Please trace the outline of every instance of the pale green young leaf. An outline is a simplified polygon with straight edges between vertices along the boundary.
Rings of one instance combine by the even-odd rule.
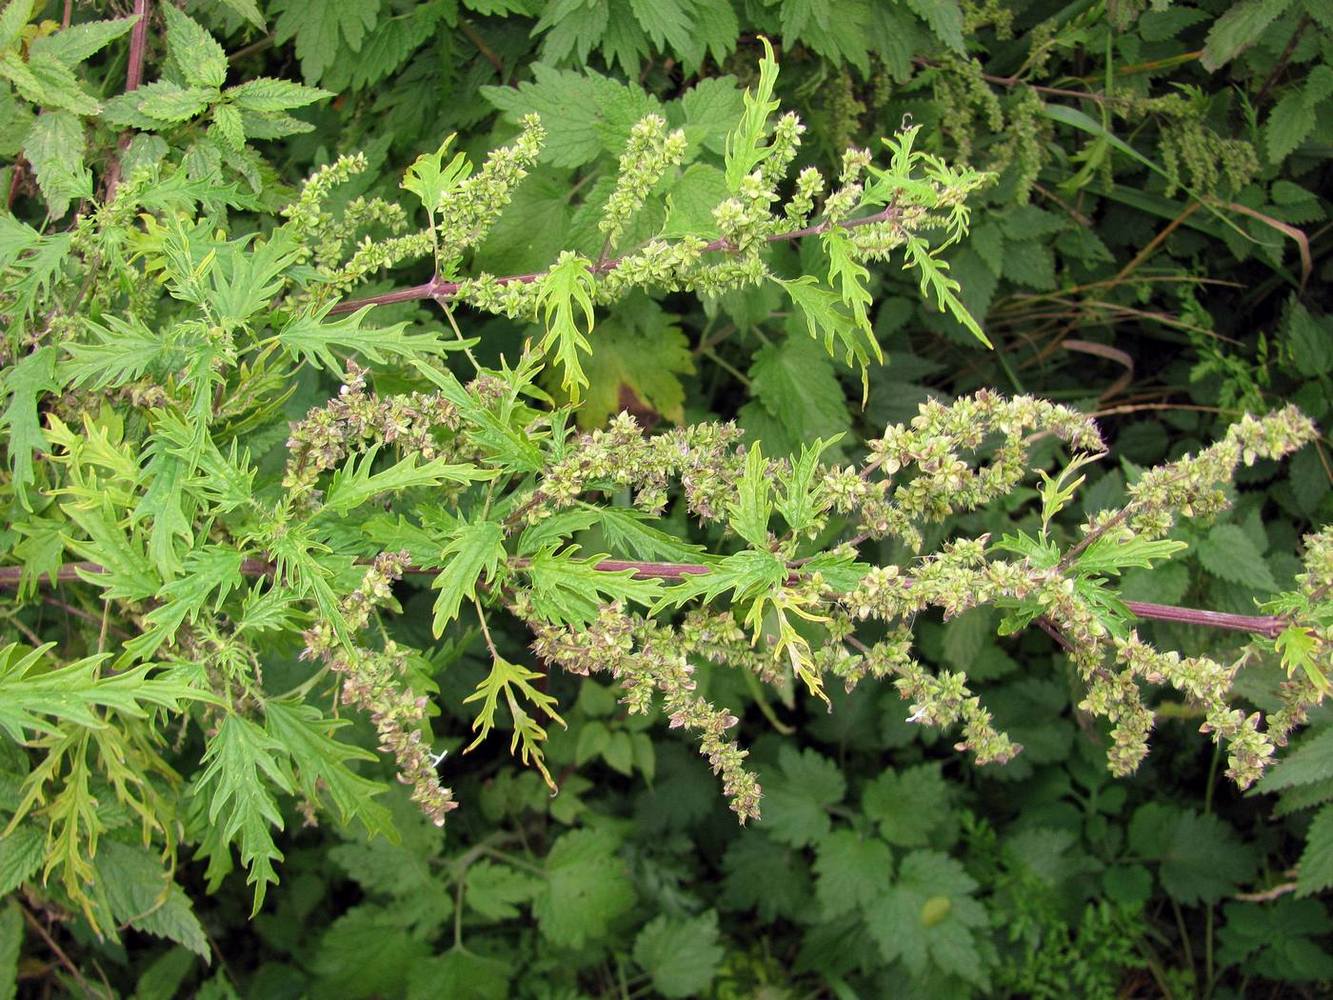
[[[271,585],[264,589],[262,581],[256,581],[242,599],[241,607],[234,620],[237,633],[258,632],[274,632],[298,628],[298,612],[296,608],[296,594],[288,588],[280,585]]]
[[[845,552],[826,552],[818,553],[808,559],[803,565],[803,572],[820,574],[828,586],[839,592],[846,593],[855,589],[871,567],[868,563],[857,561],[853,555]]]
[[[464,485],[495,478],[494,470],[482,470],[468,463],[452,464],[445,457],[419,463],[420,456],[414,453],[377,473],[370,472],[379,453],[379,445],[373,447],[359,459],[354,455],[334,473],[324,499],[323,508],[331,513],[344,514],[383,493],[395,493],[414,488],[436,486],[446,482]]]
[[[222,844],[237,843],[242,864],[248,868],[247,884],[255,886],[251,916],[261,909],[268,886],[277,884],[278,878],[273,864],[283,858],[273,839],[272,828],[284,829],[284,822],[272,789],[291,794],[295,792],[286,748],[252,721],[240,715],[227,714],[217,732],[208,741],[203,758],[204,768],[195,782],[196,794],[208,797],[208,822],[216,827]]]
[[[780,107],[780,102],[772,96],[778,73],[778,65],[770,42],[761,36],[764,52],[759,64],[760,75],[754,91],[747,89],[743,97],[744,112],[740,121],[728,135],[725,145],[725,173],[728,190],[734,193],[739,190],[741,181],[772,154],[772,146],[763,144],[768,132],[768,118]]]
[[[61,218],[67,213],[71,201],[92,199],[92,175],[83,162],[85,139],[83,125],[75,115],[67,111],[47,111],[38,116],[24,142],[24,155],[31,166],[52,218]]]
[[[444,398],[457,407],[463,417],[468,440],[489,456],[491,465],[509,472],[527,473],[541,470],[546,460],[542,451],[526,430],[512,419],[511,408],[503,407],[500,411],[481,405],[447,369],[438,368],[414,359],[412,366],[439,389]]]
[[[905,246],[907,258],[903,269],[917,268],[922,296],[929,298],[933,292],[937,307],[945,310],[987,347],[993,346],[980,326],[958,297],[959,283],[948,275],[948,263],[934,257],[925,241],[915,235],[908,235]]]
[[[601,511],[590,504],[582,507],[553,514],[525,528],[519,537],[515,554],[519,556],[529,556],[541,551],[557,547],[575,534],[589,529],[599,522]]]
[[[705,602],[711,601],[725,591],[732,590],[732,602],[738,604],[754,599],[782,585],[787,580],[788,570],[782,560],[770,552],[746,549],[721,559],[712,565],[707,573],[691,573],[684,576],[679,583],[667,588],[652,610],[654,614],[666,607],[677,607],[697,597],[702,597]]]
[[[279,229],[264,239],[245,238],[217,243],[213,246],[215,265],[209,269],[208,277],[211,293],[208,297],[210,310],[217,321],[227,327],[240,325],[252,321],[252,317],[267,310],[281,294],[288,269],[303,260],[303,250],[289,229]]]
[[[166,441],[155,436],[150,439],[148,450],[149,460],[145,469],[148,485],[140,496],[131,518],[131,524],[136,526],[147,520],[149,524],[147,551],[151,563],[163,580],[170,580],[181,571],[181,550],[188,550],[194,545],[193,516],[197,506],[195,496],[186,490],[188,477],[193,473],[193,454],[184,457],[172,451]]]
[[[194,684],[197,679],[186,672],[145,665],[132,670],[104,674],[98,669],[108,656],[100,654],[34,673],[35,668],[48,666],[46,658],[54,643],[34,649],[12,644],[0,648],[0,727],[16,742],[22,742],[30,733],[55,733],[57,722],[92,728],[105,726],[105,719],[94,709],[112,709],[126,717],[145,718],[150,708],[164,708],[179,712],[192,701],[216,703],[218,698]]]
[[[778,279],[802,318],[811,337],[822,342],[830,355],[836,355],[836,349],[841,348],[846,363],[851,364],[854,359],[860,367],[864,384],[871,357],[882,360],[880,347],[872,332],[859,326],[855,318],[844,310],[841,295],[820,284],[814,276],[804,275],[795,279]]]
[[[667,998],[681,998],[707,995],[724,957],[725,953],[720,941],[717,911],[710,910],[693,917],[673,917],[662,913],[651,921],[636,935],[633,951],[633,960],[649,974],[656,992]]]
[[[242,584],[243,554],[218,544],[209,543],[185,555],[179,576],[163,585],[159,593],[161,603],[145,616],[146,629],[125,643],[126,653],[133,658],[146,658],[172,637],[183,622],[196,620],[206,607],[217,609],[231,591]]]
[[[100,564],[102,572],[80,571],[80,578],[103,588],[104,597],[123,600],[143,600],[154,596],[162,582],[138,538],[130,536],[115,520],[106,503],[96,508],[83,507],[76,504],[65,504],[62,508],[70,519],[88,536],[87,540],[65,536],[66,547],[83,559]]]
[[[772,485],[766,461],[763,456],[761,446],[757,442],[747,450],[746,467],[737,486],[736,499],[727,505],[728,523],[737,534],[758,549],[766,549],[768,544],[768,523],[772,515]]]
[[[433,635],[438,638],[449,623],[457,617],[462,601],[475,599],[477,584],[484,572],[488,580],[492,580],[505,556],[503,528],[498,524],[484,519],[460,525],[441,552],[440,559],[444,567],[432,582],[432,589],[441,591],[435,601],[432,628]]]
[[[1170,540],[1149,540],[1136,537],[1125,541],[1106,534],[1087,547],[1080,555],[1074,564],[1078,572],[1090,575],[1119,575],[1129,568],[1152,569],[1154,562],[1168,559],[1189,547],[1185,542]]]
[[[180,69],[186,83],[191,86],[218,89],[225,83],[227,68],[226,52],[201,25],[172,5],[167,5],[161,8],[166,21],[166,40],[168,54]]]
[[[169,326],[152,331],[137,316],[124,317],[105,312],[100,323],[86,316],[80,317],[82,324],[94,339],[92,343],[66,343],[69,359],[61,362],[58,369],[61,377],[76,385],[95,390],[123,386],[142,377],[150,370],[182,358],[182,350],[188,348],[188,339],[182,343],[179,338],[180,328]]]
[[[483,742],[495,725],[499,699],[503,695],[514,726],[510,747],[511,754],[518,751],[524,764],[532,764],[539,772],[554,794],[556,786],[545,765],[542,745],[546,739],[546,731],[524,707],[525,702],[563,727],[565,723],[556,710],[557,702],[554,697],[535,687],[532,682],[541,679],[544,675],[519,664],[512,663],[498,656],[493,656],[491,670],[462,704],[481,703],[471,727],[476,736],[463,752],[470,752]]]
[[[557,553],[549,548],[532,557],[525,570],[530,579],[533,609],[543,618],[555,624],[579,626],[595,621],[601,608],[614,601],[631,601],[646,607],[659,597],[662,589],[660,580],[638,578],[634,570],[607,572],[596,569],[597,564],[608,557],[604,554],[582,559],[575,557],[579,546],[570,546]]]
[[[580,388],[590,384],[582,368],[580,354],[592,352],[587,336],[593,329],[595,320],[592,294],[596,287],[589,260],[570,251],[565,251],[540,281],[537,301],[546,329],[538,348],[545,353],[554,349],[554,359],[561,372],[561,384],[574,404],[579,402]]]
[[[47,580],[55,578],[63,562],[64,541],[61,533],[65,523],[60,519],[34,516],[15,523],[13,527],[21,539],[12,546],[12,553],[23,565],[17,592],[21,600],[36,595],[40,586]]]
[[[8,279],[8,289],[14,296],[14,301],[8,312],[10,338],[23,334],[27,329],[27,321],[47,305],[49,296],[70,263],[70,251],[73,235],[70,231],[41,237],[32,253],[25,254],[10,265],[11,270]]]
[[[24,509],[31,509],[28,489],[35,481],[33,454],[47,448],[47,440],[42,430],[38,415],[38,405],[43,395],[61,388],[55,377],[57,349],[49,345],[41,347],[0,371],[0,399],[7,395],[8,401],[0,415],[0,429],[7,431],[4,442],[12,475],[13,488]]]
[[[422,154],[408,167],[401,185],[406,190],[416,195],[431,216],[441,208],[443,202],[472,171],[472,166],[463,152],[457,152],[446,166],[443,161],[453,142],[456,134],[450,133],[433,154]]]
[[[878,361],[882,361],[882,355],[870,325],[868,310],[873,303],[873,299],[868,289],[869,270],[854,257],[854,247],[844,230],[835,226],[823,234],[822,241],[830,261],[829,282],[837,287],[843,304],[850,310],[857,325],[864,333]]]
[[[802,534],[817,526],[819,516],[830,506],[815,477],[820,457],[826,449],[838,442],[842,435],[833,438],[823,439],[817,438],[813,444],[803,445],[799,458],[793,459],[788,467],[779,469],[778,479],[783,488],[782,496],[777,500],[776,507],[794,534]]]
[[[310,364],[317,369],[328,368],[336,372],[342,371],[335,350],[343,353],[354,352],[373,363],[382,364],[391,359],[418,360],[441,354],[457,348],[444,342],[434,333],[405,334],[406,322],[380,328],[362,328],[372,307],[366,307],[332,322],[325,322],[332,304],[312,313],[303,313],[295,317],[278,332],[278,341],[292,358]]]
[[[1275,648],[1280,654],[1283,667],[1291,678],[1299,670],[1319,690],[1325,693],[1330,693],[1330,681],[1321,669],[1315,658],[1318,642],[1310,630],[1298,625],[1290,625],[1280,634],[1275,642]]]
[[[381,835],[396,841],[397,835],[390,811],[374,799],[389,789],[385,784],[360,776],[348,764],[353,761],[376,761],[376,755],[359,747],[338,741],[333,735],[336,730],[350,724],[347,719],[325,719],[315,706],[293,702],[271,701],[264,707],[267,733],[290,753],[297,784],[306,800],[317,802],[326,796],[333,803],[341,823],[350,824],[354,819],[360,822],[369,836]]]
[[[21,33],[33,16],[35,0],[10,0],[0,12],[0,50],[13,48],[20,40]]]
[[[30,226],[7,213],[0,213],[0,269],[6,268],[25,251],[38,245],[42,236]]]
[[[309,523],[275,523],[261,539],[276,565],[278,579],[291,586],[297,596],[313,598],[322,616],[331,623],[340,642],[350,646],[351,636],[346,620],[341,610],[338,595],[330,582],[339,566],[350,566],[352,558],[343,556],[332,557],[330,547],[317,540]]]

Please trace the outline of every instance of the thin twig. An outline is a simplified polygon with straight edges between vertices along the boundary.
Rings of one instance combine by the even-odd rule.
[[[1301,36],[1309,24],[1310,18],[1308,14],[1304,14],[1297,23],[1283,51],[1253,99],[1254,104],[1260,104],[1277,80],[1286,69],[1295,50]]]
[[[228,64],[234,63],[249,56],[265,50],[275,44],[275,38],[270,33],[228,55]]]
[[[1039,628],[1049,636],[1066,652],[1073,652],[1074,646],[1052,621],[1045,616],[1040,616],[1034,620]]]
[[[20,904],[19,908],[28,924],[41,938],[57,959],[80,985],[86,994],[91,996],[95,995],[90,985],[70,958],[42,924],[29,910],[26,906]]]
[[[1123,281],[1159,248],[1171,234],[1203,205],[1198,201],[1192,201],[1183,211],[1176,216],[1139,251],[1112,279],[1113,287]]]
[[[501,81],[504,82],[505,70],[503,61],[487,43],[473,25],[466,18],[460,18],[458,23],[459,29],[478,51],[495,69]]]

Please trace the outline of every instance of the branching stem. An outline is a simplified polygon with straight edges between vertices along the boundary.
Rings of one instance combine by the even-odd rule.
[[[462,283],[442,280],[438,275],[424,283],[373,296],[340,302],[329,311],[331,315],[351,313],[364,307],[430,299],[443,300],[455,298]],[[826,221],[798,229],[768,235],[765,240],[770,243],[788,242],[827,232],[836,224]],[[901,213],[897,205],[891,205],[874,214],[837,223],[841,228],[848,229],[894,220]],[[516,283],[530,284],[544,278],[544,271],[498,277],[495,281],[501,285]],[[621,256],[592,264],[591,271],[595,274],[606,274],[616,269],[626,257]],[[735,252],[735,247],[725,239],[716,239],[701,248],[703,253]]]
[[[1276,638],[1290,623],[1283,616],[1254,616],[1148,602],[1126,601],[1126,605],[1138,618],[1255,634],[1268,639]],[[710,566],[703,564],[606,559],[598,563],[596,569],[603,572],[633,571],[641,578],[679,580],[689,576],[710,573]],[[64,564],[56,573],[54,584],[81,581],[86,576],[105,572],[105,567],[93,562],[83,561]],[[247,559],[242,562],[241,575],[249,577],[270,576],[275,569],[271,563],[258,559]],[[0,567],[0,588],[18,587],[23,573],[22,567]],[[410,564],[404,571],[408,575],[432,574],[438,571]],[[520,571],[527,568],[529,560],[522,558],[509,559],[509,567]],[[42,574],[39,580],[48,585],[53,584],[49,574]]]

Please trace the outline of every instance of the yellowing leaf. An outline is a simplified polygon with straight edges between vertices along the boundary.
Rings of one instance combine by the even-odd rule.
[[[685,335],[670,315],[646,297],[636,296],[630,303],[599,324],[596,347],[584,366],[590,385],[584,405],[576,412],[579,425],[588,428],[603,426],[611,416],[625,409],[643,419],[647,408],[676,424],[684,421],[684,389],[678,376],[695,372],[693,358]]]

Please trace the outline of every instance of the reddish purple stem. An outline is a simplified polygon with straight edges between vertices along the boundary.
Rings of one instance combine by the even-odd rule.
[[[331,315],[350,313],[366,307],[426,299],[442,300],[455,297],[461,283],[441,280],[438,275],[425,283],[374,296],[337,303],[330,311]],[[831,228],[831,223],[825,222],[787,232],[770,235],[766,239],[769,243],[787,242],[822,233]],[[869,216],[849,220],[839,224],[841,228],[849,229],[891,220],[898,215],[897,205],[890,205],[879,212]],[[496,278],[498,284],[531,283],[543,277],[543,273],[527,273]],[[703,253],[734,252],[734,246],[725,239],[717,239],[702,247]],[[594,274],[604,274],[617,269],[624,257],[597,262],[591,269]]]
[[[1156,620],[1256,634],[1271,639],[1275,638],[1291,623],[1281,616],[1252,616],[1146,602],[1126,601],[1127,606],[1138,618]],[[674,563],[607,559],[597,563],[597,569],[606,572],[635,571],[639,577],[678,580],[688,576],[710,573],[710,567],[703,564]],[[63,565],[55,574],[55,583],[80,581],[83,574],[105,573],[105,568],[95,562],[76,562]],[[245,559],[241,566],[241,575],[248,577],[268,576],[274,572],[273,564],[259,559]],[[0,567],[0,588],[16,588],[22,577],[22,567]],[[413,565],[406,568],[407,574],[430,574],[436,570]],[[510,561],[511,568],[522,570],[530,564],[527,559],[517,558]],[[49,586],[53,583],[48,573],[38,578]]]
[[[147,44],[148,16],[148,0],[134,0],[134,13],[138,19],[131,30],[129,57],[125,89],[127,93],[136,90],[141,84]]]
[[[125,89],[126,94],[136,90],[141,86],[147,46],[148,17],[148,0],[134,0],[134,15],[138,18],[130,32],[130,44]],[[105,179],[105,192],[104,201],[108,202],[113,198],[121,178],[121,160],[131,141],[131,134],[127,132],[120,137],[116,156],[109,163]]]

